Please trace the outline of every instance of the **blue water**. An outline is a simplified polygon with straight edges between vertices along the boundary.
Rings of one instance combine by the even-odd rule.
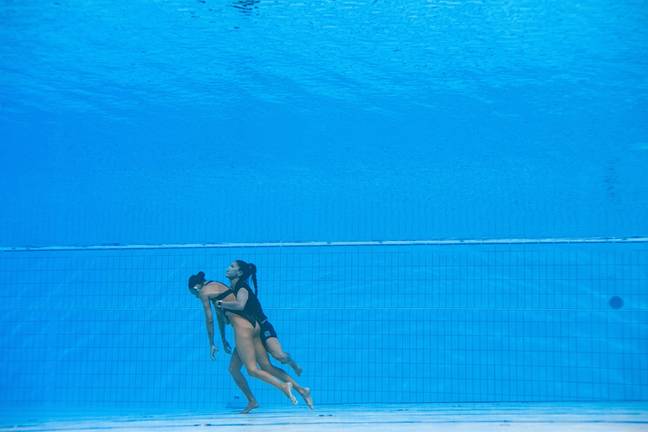
[[[648,159],[646,59],[648,9],[642,1],[539,2],[349,1],[171,1],[58,1],[32,3],[0,2],[0,48],[1,224],[0,244],[70,244],[232,241],[641,235],[647,232],[648,193],[644,173]]]
[[[648,234],[648,80],[648,8],[644,2],[424,1],[54,1],[30,3],[2,0],[0,8],[0,246],[231,242],[643,236]],[[83,406],[87,409],[145,409],[226,406],[235,394],[222,357],[216,366],[206,358],[201,312],[183,290],[186,276],[201,269],[217,277],[234,257],[259,261],[267,288],[262,298],[285,341],[311,372],[305,377],[326,403],[404,403],[444,401],[648,400],[646,245],[502,247],[464,249],[337,249],[103,252],[0,253],[3,334],[0,349],[0,400],[2,407]],[[258,387],[265,402],[281,403],[273,390]],[[613,296],[623,298],[623,308],[609,307]],[[188,372],[198,363],[199,375]]]

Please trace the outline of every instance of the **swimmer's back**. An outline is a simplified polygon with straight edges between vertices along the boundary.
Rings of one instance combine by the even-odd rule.
[[[219,300],[228,301],[233,301],[237,299],[233,291],[231,291],[229,287],[224,284],[220,282],[214,281],[208,281],[205,285],[200,293],[208,297],[210,301],[215,302]]]

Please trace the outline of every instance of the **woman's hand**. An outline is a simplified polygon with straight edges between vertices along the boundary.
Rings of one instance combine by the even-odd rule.
[[[226,341],[224,341],[223,344],[224,351],[228,354],[231,354],[232,352],[232,350],[230,344]]]
[[[211,345],[210,350],[210,356],[211,360],[215,360],[216,358],[216,353],[218,352],[218,348],[214,345]]]

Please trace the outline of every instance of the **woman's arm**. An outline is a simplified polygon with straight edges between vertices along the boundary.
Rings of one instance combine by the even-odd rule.
[[[214,333],[213,318],[210,303],[208,297],[202,298],[205,317],[205,321],[210,345],[210,355],[212,359],[215,359],[216,352],[218,350],[214,343]]]
[[[227,353],[231,353],[231,347],[226,339],[225,326],[226,319],[222,310],[217,310],[217,318],[220,335],[224,350]]]
[[[243,287],[237,292],[235,301],[218,301],[217,306],[225,310],[232,310],[239,311],[244,309],[248,299],[248,292],[247,288]]]

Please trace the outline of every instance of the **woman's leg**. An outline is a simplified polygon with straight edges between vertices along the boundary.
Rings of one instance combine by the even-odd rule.
[[[301,367],[297,364],[295,360],[290,357],[289,353],[285,352],[282,347],[277,337],[271,337],[266,340],[265,344],[269,353],[276,359],[283,364],[287,364],[293,369],[297,376],[301,375],[302,371]]]
[[[278,379],[290,384],[291,389],[294,385],[299,385],[292,378],[282,370],[271,365],[269,361],[267,352],[259,336],[254,339],[254,344],[256,361],[262,369]],[[293,404],[297,403],[296,399],[292,395],[288,396]],[[299,388],[303,391],[303,388]]]
[[[257,341],[260,345],[259,330],[258,325],[253,329],[248,322],[238,318],[233,318],[232,324],[234,325],[237,351],[242,362],[245,366],[249,375],[259,379],[281,390],[294,404],[296,400],[292,394],[292,384],[288,382],[285,383],[265,371],[260,369],[257,365],[255,345]]]
[[[300,394],[310,409],[313,409],[313,403],[310,389],[302,386],[282,369],[275,366],[270,363],[265,347],[263,350],[257,350],[257,362],[261,368],[284,382],[290,382],[295,390]],[[267,345],[267,339],[266,341],[266,347]]]
[[[259,406],[245,378],[241,372],[242,362],[239,356],[236,347],[231,356],[229,371],[238,387],[244,394],[248,401],[247,406],[243,409],[242,414],[247,414],[253,409]]]

